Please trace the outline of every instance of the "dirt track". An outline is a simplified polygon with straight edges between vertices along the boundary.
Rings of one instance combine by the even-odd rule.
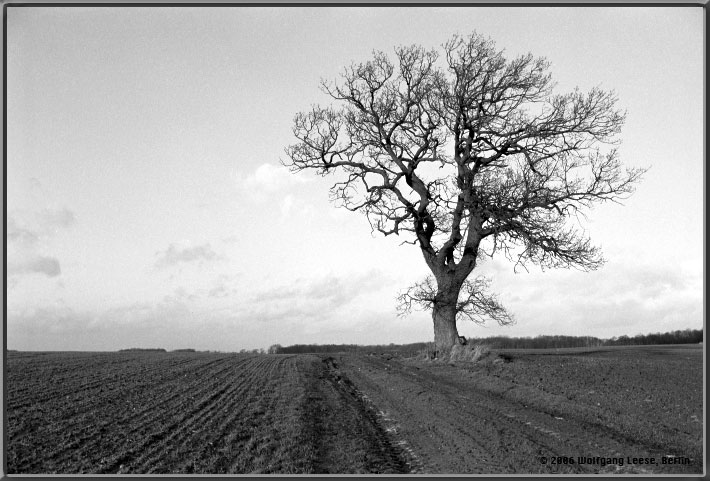
[[[407,472],[416,473],[702,473],[702,454],[697,452],[672,452],[648,439],[638,439],[613,424],[607,425],[602,416],[589,407],[570,402],[567,406],[548,405],[544,396],[536,396],[542,392],[499,383],[485,371],[439,363],[414,362],[387,356],[355,356],[342,355],[325,359],[330,376],[340,381],[340,391],[360,398],[363,407],[375,413],[379,426],[389,434],[390,444],[405,463]],[[661,461],[669,456],[691,456],[689,464],[664,465]],[[604,463],[600,460],[579,464],[579,457],[623,458],[623,465],[617,462]],[[655,458],[651,464],[631,464],[628,458]],[[559,457],[572,458],[574,464],[566,464]]]
[[[386,428],[378,418],[376,409],[367,403],[351,383],[336,368],[331,358],[325,358],[321,366],[317,366],[308,376],[306,423],[310,426],[311,441],[315,447],[314,473],[370,473],[393,474],[410,472],[410,468],[407,464],[402,452],[394,443],[395,439],[387,434]]]

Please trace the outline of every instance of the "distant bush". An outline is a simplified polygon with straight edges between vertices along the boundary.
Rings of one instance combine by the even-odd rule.
[[[184,348],[182,349],[176,349],[171,352],[196,352],[196,350],[192,348]]]
[[[167,352],[165,349],[161,348],[130,348],[126,349],[120,349],[119,352]]]

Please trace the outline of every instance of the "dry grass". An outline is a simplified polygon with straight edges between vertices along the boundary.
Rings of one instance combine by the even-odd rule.
[[[454,346],[451,350],[449,361],[452,362],[460,361],[467,362],[476,362],[489,356],[491,350],[489,345],[483,344],[475,344],[459,345]]]
[[[436,348],[434,342],[429,342],[431,343],[427,343],[426,347],[417,354],[417,359],[424,360],[428,360],[426,361],[432,360],[436,358]]]
[[[443,354],[437,351],[434,343],[428,343],[425,349],[419,351],[416,357],[419,360],[430,361],[437,360],[447,362],[477,362],[488,357],[491,352],[491,347],[486,344],[472,344],[462,345],[458,344],[452,347],[449,352]]]

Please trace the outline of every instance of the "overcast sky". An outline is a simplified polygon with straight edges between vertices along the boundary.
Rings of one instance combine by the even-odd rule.
[[[416,312],[404,319],[395,316],[396,293],[428,274],[420,252],[400,239],[372,235],[365,216],[336,208],[328,200],[329,181],[305,172],[294,176],[280,164],[286,146],[294,142],[290,128],[295,113],[329,101],[318,88],[320,78],[333,79],[352,61],[367,61],[374,48],[391,53],[394,46],[414,43],[436,49],[453,34],[476,31],[490,37],[511,57],[529,52],[548,58],[559,93],[598,86],[616,91],[627,116],[619,152],[626,165],[651,167],[634,195],[622,205],[607,204],[590,211],[584,228],[604,253],[607,265],[592,274],[569,270],[517,272],[505,258],[485,261],[477,271],[493,277],[493,288],[518,320],[514,327],[459,325],[464,336],[564,334],[606,337],[703,327],[703,11],[701,7],[397,8],[250,8],[11,7],[7,9],[7,348],[25,350],[112,350],[130,347],[191,348],[229,351],[298,343],[401,343],[434,340],[430,312]]]

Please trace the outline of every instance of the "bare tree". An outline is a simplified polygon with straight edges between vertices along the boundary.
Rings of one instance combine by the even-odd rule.
[[[596,203],[621,200],[631,194],[644,169],[624,169],[614,147],[626,114],[616,109],[616,94],[595,88],[587,93],[554,94],[548,61],[528,54],[508,61],[492,41],[474,33],[468,37],[455,36],[443,46],[443,56],[418,46],[398,47],[394,63],[383,52],[374,52],[372,60],[347,67],[336,82],[321,81],[322,90],[334,100],[335,106],[316,106],[295,116],[293,132],[298,141],[285,149],[289,160],[283,161],[294,173],[311,168],[321,175],[340,173],[331,189],[331,198],[338,206],[365,213],[373,230],[386,235],[407,235],[405,242],[418,245],[433,276],[414,286],[399,296],[401,310],[406,313],[413,305],[432,308],[436,348],[445,352],[458,341],[457,317],[482,322],[488,317],[504,325],[513,319],[493,295],[485,293],[489,281],[480,277],[468,280],[480,259],[500,252],[518,266],[571,267],[587,270],[599,268],[603,261],[599,249],[591,244],[579,225],[579,214]]]

